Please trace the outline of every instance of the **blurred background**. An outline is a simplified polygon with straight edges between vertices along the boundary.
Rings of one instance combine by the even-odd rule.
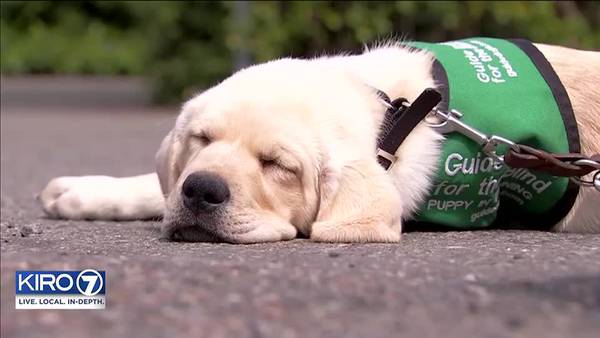
[[[551,43],[586,49],[600,49],[600,1],[516,2],[385,1],[353,2],[329,1],[268,2],[224,1],[206,2],[158,1],[1,1],[1,70],[3,77],[22,74],[59,74],[124,75],[140,77],[148,84],[154,102],[166,103],[179,101],[196,91],[214,84],[234,70],[248,64],[282,56],[309,57],[325,52],[360,51],[362,44],[392,37],[404,37],[417,40],[440,41],[473,36],[508,37],[522,37],[539,42]]]

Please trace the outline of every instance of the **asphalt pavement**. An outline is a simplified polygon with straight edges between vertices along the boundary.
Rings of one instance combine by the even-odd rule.
[[[291,337],[597,337],[600,330],[600,236],[524,231],[413,232],[405,234],[399,244],[323,244],[300,240],[268,244],[244,245],[169,242],[158,239],[158,222],[108,222],[52,220],[45,218],[33,197],[50,178],[61,175],[104,174],[123,176],[151,172],[156,147],[173,123],[177,107],[150,107],[143,84],[127,79],[3,78],[1,117],[1,222],[0,227],[1,279],[1,337],[23,337]],[[107,271],[107,305],[105,310],[15,310],[15,270],[74,270],[89,268]]]

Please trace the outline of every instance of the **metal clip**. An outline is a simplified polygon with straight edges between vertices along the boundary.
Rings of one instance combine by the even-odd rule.
[[[436,108],[433,111],[435,117],[439,117],[442,121],[440,124],[434,124],[428,123],[432,128],[443,134],[454,132],[457,132],[467,137],[480,145],[485,145],[488,140],[488,136],[476,129],[466,124],[459,120],[463,115],[458,111],[453,109],[446,113],[443,112]]]
[[[577,177],[571,177],[570,179],[577,184],[584,187],[594,187],[598,191],[600,191],[600,163],[590,159],[581,159],[573,162],[573,164],[578,165],[586,165],[598,169],[593,176],[592,180],[588,181]]]
[[[494,158],[499,161],[504,162],[504,155],[498,155],[497,150],[499,145],[505,145],[517,152],[521,152],[519,146],[515,143],[505,138],[496,135],[492,135],[487,142],[483,147],[484,153]]]
[[[493,158],[504,163],[504,156],[497,153],[497,149],[499,145],[505,145],[513,149],[518,152],[520,150],[517,144],[505,138],[495,135],[489,136],[467,124],[459,120],[463,115],[458,111],[453,109],[446,113],[443,112],[436,108],[433,111],[435,117],[439,117],[443,122],[436,124],[428,123],[432,128],[443,134],[453,132],[457,132],[472,140],[482,146],[484,153]]]

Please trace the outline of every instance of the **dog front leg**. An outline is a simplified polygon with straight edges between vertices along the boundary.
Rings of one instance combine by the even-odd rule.
[[[374,161],[367,161],[359,163],[355,163],[342,169],[336,190],[331,197],[322,197],[321,207],[316,221],[311,228],[310,238],[315,241],[324,242],[396,242],[400,241],[402,207],[396,190],[388,174]]]
[[[59,177],[51,180],[37,197],[45,213],[50,217],[67,219],[114,220],[131,220],[157,218],[163,215],[165,201],[162,194],[157,175],[153,173],[144,175],[121,178],[102,176]]]

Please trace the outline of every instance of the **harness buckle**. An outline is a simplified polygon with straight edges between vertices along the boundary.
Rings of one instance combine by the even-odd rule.
[[[398,159],[398,157],[380,148],[378,148],[376,155],[377,156],[380,163],[381,164],[386,168],[386,172],[389,172],[394,165]],[[390,163],[382,163],[382,161],[386,161]]]

